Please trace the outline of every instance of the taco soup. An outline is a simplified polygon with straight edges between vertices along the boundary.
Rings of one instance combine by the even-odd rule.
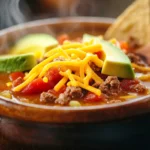
[[[10,48],[10,53],[5,55],[0,56],[0,96],[8,98],[11,102],[12,100],[43,105],[51,105],[77,107],[93,105],[100,105],[114,103],[119,103],[145,95],[149,95],[149,88],[146,83],[149,81],[150,77],[149,72],[150,72],[150,68],[145,60],[141,56],[131,52],[132,47],[130,47],[129,43],[125,41],[119,41],[116,39],[105,40],[102,36],[96,36],[87,34],[83,34],[83,36],[71,38],[66,33],[55,38],[47,34],[36,33],[38,34],[29,34],[17,41],[15,45]]]

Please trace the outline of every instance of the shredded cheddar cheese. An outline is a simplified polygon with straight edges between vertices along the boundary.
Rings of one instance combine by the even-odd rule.
[[[136,98],[138,96],[136,95],[128,95],[126,96],[120,96],[121,99],[129,99]]]
[[[103,81],[91,68],[88,64],[87,69],[86,73],[87,73],[88,75],[89,71],[92,76],[93,80],[95,80],[95,82],[100,83],[104,82]]]
[[[45,77],[43,78],[43,82],[48,83],[48,79],[49,78]]]
[[[150,72],[150,67],[145,67],[138,65],[134,63],[132,63],[132,67],[142,72]]]
[[[67,43],[66,43],[63,45],[62,46],[63,49],[75,48],[79,48],[83,47],[83,44],[82,43],[74,42],[69,42]]]
[[[58,92],[65,83],[67,82],[68,78],[66,77],[64,77],[55,85],[54,90]]]
[[[150,74],[145,74],[147,75],[143,75],[139,77],[138,78],[143,81],[149,81],[150,79]]]
[[[12,86],[12,82],[8,82],[6,83],[7,87],[8,87]]]
[[[64,42],[62,46],[59,46],[51,50],[45,54],[46,59],[41,62],[32,69],[24,78],[24,82],[14,88],[13,87],[13,91],[20,91],[31,82],[35,79],[38,78],[42,78],[44,82],[48,82],[48,80],[46,76],[45,76],[48,70],[54,67],[55,67],[59,68],[60,72],[59,72],[62,77],[62,79],[55,85],[54,89],[55,91],[59,91],[64,85],[65,84],[68,86],[73,86],[77,87],[78,86],[91,92],[95,93],[96,95],[100,95],[101,93],[100,89],[95,88],[90,85],[90,80],[94,80],[97,83],[102,83],[103,81],[92,69],[89,64],[91,62],[95,64],[98,67],[102,68],[103,64],[103,59],[98,58],[98,56],[94,53],[101,51],[104,57],[106,55],[105,54],[102,50],[102,48],[100,44],[95,44],[92,40],[89,42],[82,43],[76,42],[72,42],[68,41]],[[63,58],[60,61],[59,58]]]
[[[17,86],[12,90],[17,92],[21,90],[26,86],[32,81],[34,80],[37,75],[37,73],[33,73],[30,77],[21,84]]]

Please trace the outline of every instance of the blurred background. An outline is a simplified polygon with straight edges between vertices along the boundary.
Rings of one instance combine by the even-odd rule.
[[[3,29],[11,26],[17,24],[34,20],[48,18],[55,17],[76,16],[93,16],[108,17],[115,18],[130,4],[135,0],[0,0],[0,29]]]

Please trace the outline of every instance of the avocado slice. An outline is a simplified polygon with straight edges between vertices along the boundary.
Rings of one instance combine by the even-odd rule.
[[[103,66],[101,71],[103,74],[115,76],[122,78],[128,78],[132,79],[135,78],[135,74],[131,65],[131,63],[129,59],[123,51],[119,48],[109,42],[92,35],[86,34],[84,34],[83,37],[83,42],[90,41],[88,40],[94,39],[95,44],[96,43],[100,43],[101,44],[106,57],[105,57]]]
[[[46,50],[54,47],[58,45],[58,41],[53,37],[51,35],[40,33],[36,33],[38,34],[29,34],[25,36],[18,41],[16,43],[12,49],[11,49],[10,53],[13,54],[21,54],[32,53],[30,52],[34,53],[35,57],[38,59],[42,58]]]
[[[11,73],[9,72],[26,71],[32,69],[37,63],[35,56],[32,54],[22,54],[18,55],[3,55],[5,56],[1,55],[0,58],[0,72],[6,72]]]

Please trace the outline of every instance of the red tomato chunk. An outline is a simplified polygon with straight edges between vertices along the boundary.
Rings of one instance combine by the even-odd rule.
[[[87,103],[89,102],[90,103],[103,101],[105,99],[104,96],[104,95],[97,96],[96,94],[89,92],[84,98],[84,102],[88,102]]]
[[[69,36],[67,34],[63,34],[61,35],[57,38],[59,43],[60,44],[64,44],[62,43],[66,40],[69,40]]]
[[[25,76],[23,72],[13,72],[15,73],[11,73],[9,76],[9,78],[12,82],[12,86],[14,87],[17,86],[23,82],[23,80],[24,76]]]
[[[129,48],[128,43],[124,41],[121,41],[120,44],[121,49],[123,50],[127,50],[128,52]]]
[[[13,72],[15,73],[11,73],[9,77],[11,81],[13,81],[20,77],[23,78],[24,78],[24,73],[20,72]]]
[[[46,77],[48,78],[48,82],[44,82],[43,79],[39,78],[38,78],[34,80],[26,87],[22,90],[22,93],[29,94],[40,93],[46,91],[50,90],[48,89],[53,89],[56,84],[60,81],[62,77],[59,73],[59,70],[57,68],[54,68],[50,69],[47,73]]]
[[[51,69],[47,72],[46,76],[51,83],[52,85],[53,83],[53,87],[60,81],[62,77],[59,73],[59,70],[57,68],[53,68]]]
[[[99,57],[97,58],[102,59],[103,53],[103,51],[101,51],[94,53]]]
[[[131,90],[131,86],[137,84],[139,84],[139,81],[138,80],[124,79],[123,79],[121,83],[121,88],[126,91],[130,91]]]
[[[49,90],[50,89],[54,87],[50,84],[48,83],[50,82],[46,83],[42,80],[44,79],[38,78],[34,80],[28,85],[28,86],[23,89],[22,93],[29,94],[39,93],[45,91]]]

